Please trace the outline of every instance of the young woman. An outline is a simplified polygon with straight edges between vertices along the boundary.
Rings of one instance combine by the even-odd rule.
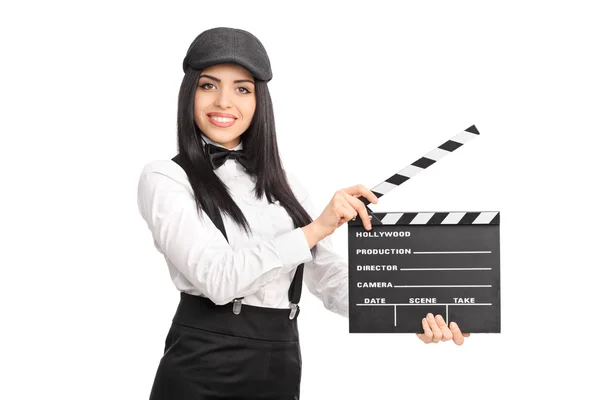
[[[277,146],[273,109],[267,83],[272,77],[269,58],[260,41],[249,32],[231,28],[213,28],[202,33],[191,43],[183,63],[184,75],[179,94],[177,129],[179,154],[170,160],[155,160],[144,166],[139,179],[138,208],[152,234],[156,249],[164,255],[172,279],[181,297],[165,342],[165,351],[158,368],[150,396],[151,400],[168,399],[298,399],[300,391],[301,359],[297,323],[302,280],[327,309],[344,316],[348,315],[347,262],[333,251],[330,236],[339,226],[359,216],[368,231],[372,227],[361,196],[376,204],[378,198],[362,184],[338,190],[320,215],[316,214],[306,189],[293,174],[283,169]],[[418,335],[425,343],[451,340],[462,345],[463,335],[455,324],[448,327],[441,316],[423,318],[424,333]]]

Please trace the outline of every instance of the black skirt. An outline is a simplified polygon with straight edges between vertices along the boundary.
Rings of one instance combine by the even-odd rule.
[[[157,370],[149,400],[268,399],[299,399],[302,361],[298,335],[297,318],[289,320],[290,310],[242,305],[240,314],[234,314],[232,303],[219,307],[206,298],[183,293],[165,341],[165,350]]]

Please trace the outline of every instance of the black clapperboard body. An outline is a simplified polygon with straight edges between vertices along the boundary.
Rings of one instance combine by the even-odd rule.
[[[463,211],[425,212],[374,212],[366,207],[372,218],[372,231],[365,230],[361,218],[348,222],[349,312],[349,333],[423,333],[422,318],[428,313],[441,314],[447,322],[455,321],[464,333],[500,333],[500,213],[495,211],[467,212]],[[370,190],[379,198],[480,134],[474,125]],[[367,205],[371,203],[363,197],[359,197]]]

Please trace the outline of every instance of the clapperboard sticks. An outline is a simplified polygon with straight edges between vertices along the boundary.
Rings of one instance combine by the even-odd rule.
[[[402,169],[370,190],[379,198],[380,198],[408,180],[432,165],[447,155],[453,152],[464,144],[478,136],[479,132],[473,124],[472,126],[459,133],[430,152],[416,161]],[[386,224],[394,224],[390,219],[394,219],[399,224],[498,224],[499,213],[495,212],[481,212],[471,213],[457,212],[455,213],[384,213],[381,218],[387,218]],[[372,218],[372,225],[381,225],[382,221],[368,206],[371,202],[361,195],[359,198],[365,205],[369,214]]]

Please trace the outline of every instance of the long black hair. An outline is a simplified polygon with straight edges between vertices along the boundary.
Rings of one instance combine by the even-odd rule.
[[[273,106],[266,81],[255,79],[256,109],[248,129],[241,136],[245,153],[255,160],[255,169],[252,173],[256,180],[255,193],[256,198],[262,198],[265,194],[270,204],[277,200],[291,218],[296,228],[305,226],[311,223],[312,219],[296,198],[289,184],[281,162],[277,144]],[[193,190],[198,211],[207,209],[207,205],[211,204],[217,209],[231,218],[248,234],[251,229],[243,213],[231,197],[225,185],[214,172],[205,151],[200,131],[194,120],[194,105],[195,95],[201,71],[193,68],[188,68],[183,78],[179,92],[177,120],[178,151],[189,169],[188,177]],[[314,258],[316,254],[316,245],[310,250]]]

